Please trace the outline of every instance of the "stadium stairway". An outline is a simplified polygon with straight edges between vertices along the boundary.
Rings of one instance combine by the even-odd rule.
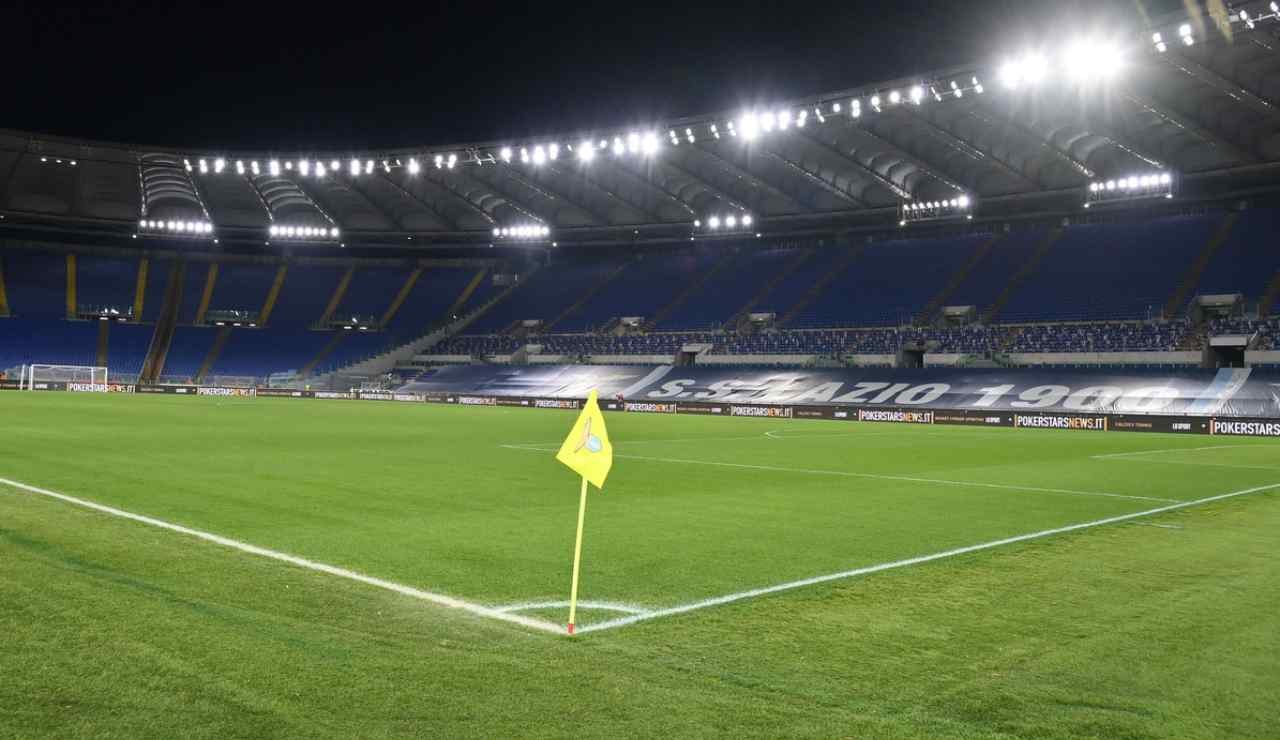
[[[992,323],[1017,290],[1028,277],[1035,273],[1045,256],[1056,242],[1060,239],[1064,232],[1063,228],[1055,228],[1048,233],[1035,248],[1030,257],[1011,278],[1001,293],[982,315],[982,322],[986,324]]]
[[[677,295],[650,318],[646,325],[651,329],[658,327],[689,299],[697,294],[705,283],[736,260],[738,254],[731,250],[726,250],[724,254],[707,270],[699,275],[695,275]]]
[[[230,338],[232,330],[231,326],[222,326],[217,329],[216,337],[194,378],[197,383],[202,383],[211,370]]]
[[[793,320],[820,295],[826,288],[843,274],[862,252],[863,246],[859,245],[848,248],[845,252],[819,280],[791,306],[776,324],[781,327],[787,326]]]
[[[571,305],[564,310],[557,316],[541,328],[541,332],[552,332],[556,325],[568,318],[581,309],[586,303],[603,290],[623,273],[629,265],[633,264],[634,260],[626,260],[621,263],[613,270],[609,272],[591,286]]]
[[[282,263],[277,270],[258,316],[258,325],[266,327],[276,304],[288,272],[288,266]]]
[[[297,376],[299,378],[305,378],[309,376],[313,370],[331,354],[332,354],[350,333],[346,331],[336,331],[330,339],[309,362],[299,369]]]
[[[1280,270],[1277,270],[1267,290],[1259,304],[1259,317],[1265,317],[1270,316],[1276,301],[1280,296]]]
[[[4,266],[4,259],[0,255],[0,317],[9,316],[9,308],[5,281]]]
[[[994,234],[988,239],[979,244],[969,259],[956,271],[948,282],[925,306],[916,317],[916,324],[921,325],[927,325],[933,317],[947,302],[956,291],[976,268],[981,265],[994,246],[1003,238],[1004,234]]]
[[[735,327],[741,324],[748,316],[754,308],[767,298],[773,290],[794,272],[814,257],[817,252],[817,249],[803,249],[799,254],[772,277],[740,308],[734,313],[726,323],[726,326]]]
[[[1229,236],[1240,215],[1237,211],[1227,215],[1201,251],[1167,301],[1164,307],[1164,317],[1171,318],[1180,312],[1188,298],[1196,288],[1205,270],[1216,253]]]
[[[219,263],[215,262],[211,262],[208,268],[205,282],[202,293],[200,302],[197,308],[193,323],[200,325],[204,324],[205,315],[209,307],[215,287],[219,273]]]
[[[140,381],[146,383],[155,383],[163,372],[165,361],[176,330],[181,302],[186,265],[185,259],[178,257],[173,260],[169,271],[164,300],[140,374]]]
[[[330,299],[324,312],[317,322],[318,326],[325,327],[332,318],[348,289],[351,283],[355,273],[355,267],[351,266],[345,271],[338,283]],[[334,347],[337,346],[335,342]]]
[[[402,286],[388,307],[379,319],[379,327],[386,327],[399,311],[423,273],[425,268],[418,266],[407,276]]]

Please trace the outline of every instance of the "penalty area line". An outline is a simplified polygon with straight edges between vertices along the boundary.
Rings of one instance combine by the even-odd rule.
[[[1280,483],[1275,483],[1107,518],[1034,532],[911,558],[797,580],[725,595],[683,605],[617,618],[580,627],[577,633],[585,633],[613,629],[659,618],[677,615],[813,585],[922,564],[1009,545],[1141,518],[1190,507],[1280,488]]]
[[[462,610],[471,614],[553,634],[564,634],[565,626],[494,608],[488,607],[443,594],[428,591],[366,575],[357,572],[244,542],[230,538],[124,510],[13,480],[0,478],[0,484],[29,493],[50,498],[105,514],[182,534],[224,547],[386,590],[444,607]]]

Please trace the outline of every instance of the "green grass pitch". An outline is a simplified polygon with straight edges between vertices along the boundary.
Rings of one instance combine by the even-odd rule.
[[[0,399],[5,434],[0,477],[466,602],[481,612],[454,609],[0,484],[0,736],[241,737],[286,736],[680,736],[1015,737],[1020,736],[1275,737],[1280,670],[1280,451],[1275,441],[1171,435],[1009,430],[652,415],[608,415],[617,458],[605,492],[591,492],[587,514],[579,636],[572,638],[485,615],[508,614],[549,626],[564,623],[579,483],[552,458],[574,412],[378,403],[5,393]],[[950,555],[954,550],[1111,519],[1097,526]],[[807,580],[886,565],[902,566],[800,586]],[[1178,508],[1178,504],[1245,490],[1254,492]]]

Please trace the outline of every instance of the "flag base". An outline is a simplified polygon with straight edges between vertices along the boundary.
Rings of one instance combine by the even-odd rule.
[[[571,623],[567,625],[567,631],[569,635],[573,635],[575,631],[575,625]]]

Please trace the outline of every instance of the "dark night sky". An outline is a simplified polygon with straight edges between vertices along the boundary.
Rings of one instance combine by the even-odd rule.
[[[1184,0],[999,0],[818,3],[750,0],[728,7],[659,6],[618,2],[570,6],[463,2],[402,6],[318,2],[295,6],[267,1],[236,8],[215,2],[187,6],[141,1],[124,13],[99,6],[74,7],[41,0],[12,0],[0,9],[0,55],[7,71],[1,126],[77,137],[162,145],[285,149],[382,147],[472,141],[629,125],[823,92],[984,59],[1088,29],[1141,28],[1142,14],[1175,11]]]

